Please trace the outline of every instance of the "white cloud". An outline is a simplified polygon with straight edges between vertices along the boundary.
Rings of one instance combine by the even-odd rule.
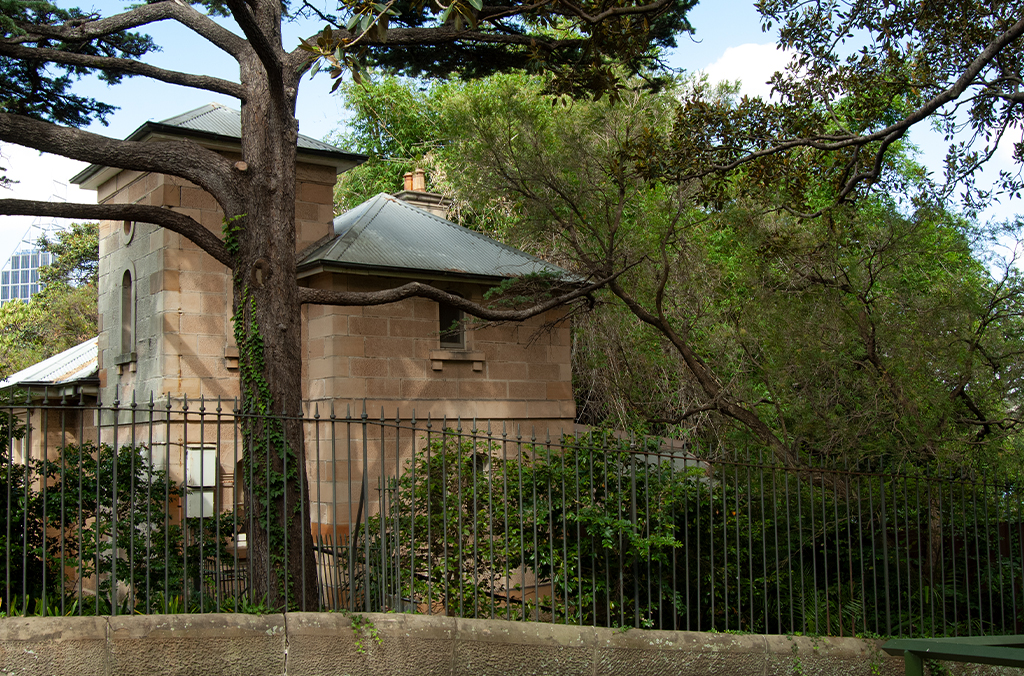
[[[791,54],[778,48],[775,44],[757,44],[750,43],[727,48],[720,58],[702,70],[712,82],[741,80],[740,92],[744,94],[769,98],[772,88],[766,83],[775,72],[783,69],[790,60]]]
[[[69,183],[70,178],[85,168],[88,164],[57,156],[43,153],[21,146],[3,143],[0,147],[0,165],[6,169],[5,176],[19,182],[8,189],[0,189],[0,198],[51,201],[83,202],[93,204],[96,198],[95,192],[82,190]],[[0,216],[0,266],[4,265],[12,252],[21,245],[22,239],[34,224],[52,224],[56,219],[28,217]]]

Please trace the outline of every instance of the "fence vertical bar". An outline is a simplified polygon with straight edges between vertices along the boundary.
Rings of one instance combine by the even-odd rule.
[[[215,588],[215,606],[216,612],[221,612],[222,602],[222,590],[224,579],[224,563],[221,550],[223,545],[221,530],[222,522],[221,514],[223,510],[223,486],[220,477],[221,467],[220,452],[222,440],[221,426],[223,421],[222,416],[223,412],[221,398],[218,394],[215,412],[215,454],[217,471],[214,481],[214,498],[213,502],[214,508],[215,532],[214,560]]]
[[[584,624],[585,613],[584,608],[585,602],[583,588],[583,542],[581,526],[581,521],[577,517],[576,524],[577,558],[576,567],[578,579],[578,610],[580,627]],[[580,453],[579,439],[573,439],[573,449],[575,484],[575,502],[578,509],[582,509],[582,504],[580,490],[580,473],[579,469]],[[567,439],[563,430],[561,440]]]
[[[561,486],[562,492],[561,501],[562,507],[560,511],[562,516],[561,537],[563,545],[562,568],[561,574],[564,591],[564,616],[565,624],[569,624],[570,618],[570,610],[571,590],[570,577],[568,569],[568,528],[566,504],[565,465],[565,448],[561,447],[558,454],[561,462]],[[549,457],[551,452],[550,428],[548,428],[546,435]]]
[[[762,629],[766,634],[769,630],[768,624],[769,612],[768,578],[767,561],[767,534],[762,531],[760,535],[761,536],[762,554],[761,558],[762,564],[762,594],[764,609],[764,616]],[[766,518],[766,512],[764,500],[765,494],[765,488],[764,475],[767,468],[763,465],[760,465],[758,474],[759,482],[760,517],[762,521]],[[773,526],[778,527],[775,523],[773,518]],[[754,527],[751,521],[751,529]]]
[[[494,478],[496,458],[494,456],[491,423],[488,419],[486,434],[486,452],[488,460],[487,492],[488,500],[487,508],[488,514],[489,569],[490,575],[490,605],[489,618],[494,620],[496,607],[496,574],[494,544],[494,526],[496,518],[493,501],[494,495]],[[506,524],[506,519],[502,519],[502,524]]]
[[[324,532],[322,518],[321,469],[320,446],[321,448],[319,403],[314,401],[313,420],[314,458],[316,497],[315,503],[310,504],[310,514],[308,519],[303,519],[303,529],[312,530],[311,522],[316,524],[317,544],[313,545],[313,554],[315,562],[315,570],[317,574],[317,610],[322,611],[324,606],[323,599],[329,580],[327,567],[320,564],[320,560],[327,560],[324,556],[322,539]],[[308,472],[309,460],[304,450],[303,455],[303,461],[300,466],[300,485]],[[307,492],[304,488],[300,496],[300,504],[304,506],[307,502]],[[306,598],[306,583],[304,578],[303,585],[303,608],[308,608]],[[304,532],[303,543],[303,560],[305,560],[305,546],[306,538]],[[325,579],[321,580],[321,567],[325,568],[323,574]],[[313,509],[316,510],[315,522],[313,522]]]
[[[921,515],[920,484],[920,475],[914,476],[915,482],[915,504],[916,510],[914,524],[917,537],[918,584],[918,594],[920,601],[920,621],[922,628],[925,623],[926,611],[926,591],[924,586],[923,569],[921,562],[923,558],[922,545],[922,532],[920,519]]]
[[[736,569],[736,587],[735,591],[736,601],[736,629],[741,631],[743,614],[742,605],[743,600],[742,579],[742,555],[740,526],[741,522],[740,496],[741,492],[740,475],[739,471],[741,458],[736,458],[733,467],[734,480],[733,489],[733,518],[736,549],[735,563]]]
[[[651,516],[649,506],[650,485],[649,474],[649,456],[645,453],[643,456],[643,483],[644,511],[641,535],[646,539],[650,540],[650,532]],[[649,547],[647,551],[646,572],[646,578],[647,586],[646,593],[647,606],[645,614],[652,612],[651,596],[652,592],[651,550]],[[639,594],[635,602],[639,609],[640,601]],[[647,622],[651,622],[652,618],[649,616],[643,619]]]
[[[60,550],[60,564],[58,569],[61,576],[61,587],[63,591],[60,595],[60,612],[62,616],[66,615],[66,570],[67,566],[66,557],[66,531],[68,526],[66,516],[66,483],[67,479],[66,464],[67,432],[66,405],[67,407],[66,394],[62,391],[60,403],[60,483],[61,487],[59,528]]]
[[[504,570],[503,583],[505,591],[505,599],[506,619],[512,620],[512,612],[510,556],[510,543],[509,534],[511,517],[509,513],[508,481],[509,465],[507,449],[507,431],[506,422],[503,421],[501,434],[502,470],[502,491],[503,533],[505,545],[504,550]],[[520,503],[517,507],[521,510],[522,506]]]
[[[1016,532],[1020,557],[1021,565],[1024,566],[1024,515],[1022,515],[1022,503],[1024,503],[1024,495],[1022,489],[1022,478],[1024,478],[1024,472],[1019,465],[1017,472],[1014,485],[1015,502],[1017,510]],[[1015,621],[1015,631],[1020,616],[1018,614],[1018,606],[1015,605],[1014,619]],[[1020,607],[1024,612],[1024,594],[1022,594]],[[1022,580],[1021,591],[1024,592],[1024,582]],[[1009,543],[1012,553],[1012,538]],[[1013,598],[1017,598],[1016,592]]]
[[[729,491],[729,473],[725,467],[722,473],[723,478],[722,485],[721,507],[722,523],[722,571],[723,591],[722,614],[724,631],[729,631],[730,627],[729,621],[730,617],[729,588],[730,575],[729,570],[729,548],[730,534],[728,529],[729,521],[729,507],[728,503]],[[736,489],[735,484],[732,489],[735,494]]]
[[[341,578],[341,564],[338,554],[339,526],[338,493],[337,438],[337,417],[333,398],[330,403],[329,415],[330,463],[331,498],[330,507],[330,550],[331,574],[334,584],[330,599],[330,609],[336,611],[340,609],[341,601],[340,596],[344,587]],[[347,471],[348,501],[349,523],[351,519],[351,474]],[[351,596],[352,579],[350,575],[348,582],[349,586],[349,596]],[[351,526],[346,534],[351,539]],[[346,556],[346,565],[350,562],[351,558]]]
[[[933,636],[938,635],[936,622],[935,601],[936,594],[935,575],[935,555],[933,543],[934,539],[932,511],[934,503],[933,490],[933,480],[929,476],[927,480],[926,511],[927,527],[929,583],[925,593],[930,610],[930,626],[928,634]]]
[[[887,495],[884,477],[880,473],[879,477],[880,485],[880,502],[881,516],[883,581],[885,596],[886,620],[886,635],[892,635],[890,587],[888,544],[888,528],[887,523],[888,517],[886,495]]]
[[[909,476],[903,476],[900,483],[903,495],[903,512],[904,532],[903,537],[907,563],[906,588],[907,617],[909,621],[907,628],[912,634],[913,628],[913,580],[911,542],[911,532],[909,516],[910,512],[909,496]],[[903,618],[902,608],[899,613]],[[902,595],[898,599],[898,606]],[[899,572],[896,579],[900,578]]]
[[[414,407],[410,424],[410,443],[411,447],[410,468],[410,513],[409,517],[410,529],[410,602],[416,608],[416,549],[415,536],[416,514],[416,438],[415,434],[416,422],[416,413]]]
[[[47,575],[46,556],[47,552],[46,531],[48,526],[47,473],[46,465],[48,460],[47,454],[46,435],[48,428],[48,414],[49,410],[48,393],[48,388],[44,387],[40,411],[42,422],[42,440],[40,452],[40,479],[42,499],[42,515],[43,541],[40,549],[42,586],[40,591],[41,595],[40,604],[43,617],[47,611]]]
[[[978,512],[978,493],[976,479],[971,483],[972,489],[972,507],[974,528],[975,564],[977,568],[976,577],[978,581],[976,585],[977,590],[978,610],[978,619],[979,635],[984,635],[983,603],[981,579],[981,563]]]
[[[15,436],[15,428],[13,408],[13,388],[8,395],[7,408],[5,413],[8,433],[8,438],[4,440],[6,456],[6,487],[5,494],[6,498],[5,521],[6,532],[4,540],[8,543],[12,542],[11,534],[12,518],[12,483]],[[4,550],[5,566],[5,581],[3,603],[3,607],[12,608],[11,587],[11,549],[8,545]],[[81,562],[78,571],[82,571]],[[79,578],[83,577],[80,572]]]
[[[521,429],[517,424],[516,431],[516,454],[518,462],[518,472],[519,508],[520,526],[519,530],[520,538],[520,552],[525,552],[526,543],[525,540],[524,499],[523,480],[523,451],[521,443]],[[527,621],[526,582],[526,573],[525,556],[524,560],[520,567],[521,579],[521,599],[522,603],[523,621]]]
[[[636,460],[635,456],[632,452],[634,445],[631,440],[629,456],[630,484],[630,522],[632,526],[633,533],[636,534],[637,526],[636,474]],[[634,593],[633,597],[634,601],[634,627],[638,629],[640,625],[639,592],[639,578],[638,571],[634,571]]]
[[[690,592],[691,582],[689,562],[689,520],[688,516],[689,508],[689,474],[687,470],[687,458],[685,452],[682,457],[683,463],[683,496],[681,504],[684,534],[683,548],[684,564],[684,576],[686,607],[686,619],[685,630],[690,631],[691,624],[690,619],[691,597]],[[677,589],[676,579],[678,568],[676,557],[677,548],[673,547],[672,552],[673,590]],[[679,630],[678,595],[676,595],[676,601],[674,605],[674,619],[673,630]],[[671,475],[675,468],[673,462],[670,466],[670,477],[672,477],[672,485],[675,486],[675,477]],[[677,501],[673,499],[673,514],[672,523],[675,524],[676,520],[674,509]]]
[[[365,398],[362,405],[361,421],[363,464],[361,498],[363,525],[364,553],[365,557],[364,566],[364,599],[366,612],[372,612],[370,581],[372,567],[370,559],[369,526],[369,517],[368,440],[368,418],[366,410],[366,403]]]
[[[746,472],[747,483],[745,499],[746,497],[746,517],[748,529],[748,578],[750,617],[750,631],[756,631],[755,603],[754,602],[754,582],[755,578],[753,570],[753,527],[751,477],[750,454],[749,447],[747,451]]]
[[[477,445],[478,441],[476,430],[476,423],[475,418],[470,436],[472,443],[472,486],[471,499],[473,527],[473,617],[478,618],[479,600],[479,552],[478,545],[479,541],[478,526],[478,461],[479,453]]]
[[[205,395],[201,395],[199,410],[199,431],[200,435],[199,446],[200,467],[199,478],[199,491],[198,546],[198,572],[197,589],[199,597],[200,613],[205,613],[205,594],[203,593],[205,558],[204,546],[205,542],[204,514],[205,510],[205,455],[206,451],[205,436],[205,418],[206,414]]]
[[[230,493],[232,522],[231,528],[232,536],[232,568],[233,572],[231,590],[235,610],[237,610],[241,599],[239,554],[240,544],[240,532],[238,512],[239,498],[239,486],[245,482],[244,467],[239,477],[239,431],[237,401],[232,399],[232,415],[230,419],[232,446],[231,454],[233,479]],[[246,580],[251,580],[251,576],[247,576]],[[248,555],[248,539],[246,543]],[[246,533],[252,533],[247,528]]]
[[[779,550],[780,545],[779,536],[778,492],[777,485],[778,467],[774,463],[770,465],[771,479],[771,494],[775,572],[775,584],[776,614],[778,625],[776,632],[782,633],[783,618],[782,607],[782,589]],[[766,632],[767,630],[768,605],[767,591],[766,592]]]
[[[835,528],[835,586],[837,594],[836,612],[839,635],[843,637],[844,625],[842,594],[843,589],[842,576],[842,566],[840,558],[841,548],[839,544],[841,528],[839,520],[839,493],[838,489],[840,485],[845,486],[850,477],[843,474],[834,466],[830,471],[833,477],[832,483],[833,521]]]
[[[853,568],[853,553],[851,495],[854,478],[849,463],[849,457],[844,455],[844,494],[846,510],[846,549],[848,553],[847,566],[847,571],[849,582],[849,591],[851,600],[855,598],[855,586]],[[850,622],[850,635],[854,636],[857,632],[857,619],[851,615]],[[842,568],[839,559],[839,547],[837,547],[837,571],[842,572]],[[839,585],[841,590],[843,585],[840,578]]]
[[[129,609],[134,609],[136,601],[135,595],[136,589],[134,582],[135,565],[136,513],[135,495],[136,491],[137,451],[137,417],[137,408],[136,395],[133,390],[130,408],[130,436],[131,458],[131,470],[129,496],[129,527],[128,531],[129,543],[129,579],[130,579],[128,596],[129,602]]]
[[[939,573],[940,585],[942,590],[939,598],[942,599],[941,607],[942,623],[942,630],[939,635],[944,636],[948,635],[946,608],[946,597],[947,587],[946,582],[945,541],[943,488],[943,484],[940,477],[936,477],[939,510],[938,511],[939,543],[938,541]],[[951,557],[953,561],[955,566],[955,557]],[[953,574],[955,577],[955,568]]]

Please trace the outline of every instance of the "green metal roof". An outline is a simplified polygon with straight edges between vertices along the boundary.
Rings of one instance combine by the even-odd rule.
[[[546,271],[567,279],[571,275],[564,270],[540,259],[422,210],[388,194],[382,193],[334,219],[335,238],[311,252],[299,265],[299,271],[320,269],[333,270],[393,272],[405,276],[414,273],[445,277],[449,276],[492,279],[508,278]]]

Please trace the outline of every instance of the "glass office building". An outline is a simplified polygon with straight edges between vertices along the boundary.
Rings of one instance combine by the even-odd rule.
[[[0,272],[0,305],[15,299],[27,301],[40,290],[39,275],[39,268],[51,263],[51,254],[34,249],[22,249],[14,253]]]

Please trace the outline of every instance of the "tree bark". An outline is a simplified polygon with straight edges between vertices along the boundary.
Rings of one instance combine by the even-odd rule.
[[[246,484],[246,500],[256,525],[250,541],[251,556],[262,565],[254,566],[252,588],[257,600],[265,598],[272,609],[316,609],[319,591],[309,516],[302,419],[301,350],[301,307],[296,276],[295,221],[297,121],[294,114],[298,74],[290,71],[269,76],[259,55],[253,51],[240,61],[242,79],[248,90],[242,109],[242,154],[247,166],[241,177],[245,212],[226,215],[234,229],[227,246],[234,251],[233,304],[240,357],[242,408],[246,416],[246,461],[254,480]],[[279,21],[272,2],[257,4],[253,18],[272,48],[280,50]]]

